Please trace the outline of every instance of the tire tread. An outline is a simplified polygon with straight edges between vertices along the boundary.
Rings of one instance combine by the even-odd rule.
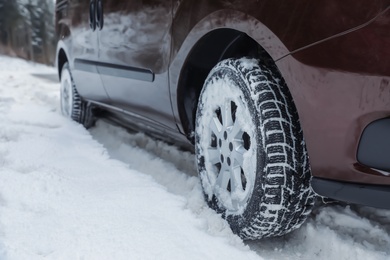
[[[311,189],[310,184],[311,175],[308,160],[308,156],[302,130],[300,126],[298,114],[289,91],[284,81],[276,67],[270,67],[255,59],[253,67],[249,68],[246,64],[247,60],[239,59],[228,59],[219,63],[208,75],[211,75],[219,70],[230,70],[236,72],[248,87],[249,94],[253,99],[261,124],[264,134],[263,139],[264,151],[267,153],[262,184],[264,194],[259,201],[258,211],[249,220],[239,219],[233,216],[225,216],[235,233],[244,239],[256,239],[266,237],[281,236],[301,226],[310,213],[314,203],[314,193]]]

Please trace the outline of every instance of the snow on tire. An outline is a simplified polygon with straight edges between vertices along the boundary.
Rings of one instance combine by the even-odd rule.
[[[243,59],[228,59],[221,62],[214,67],[206,80],[199,100],[196,118],[195,147],[199,172],[205,196],[209,205],[226,219],[234,232],[244,239],[255,239],[283,235],[301,226],[314,205],[314,194],[309,186],[311,177],[306,148],[296,109],[286,85],[276,67],[263,64],[259,60],[242,58]]]
[[[61,73],[61,88],[60,93],[61,111],[64,116],[68,117],[77,122],[81,124],[86,128],[90,128],[94,125],[95,121],[92,111],[92,107],[87,102],[83,101],[77,91],[68,63],[65,63],[62,68]]]

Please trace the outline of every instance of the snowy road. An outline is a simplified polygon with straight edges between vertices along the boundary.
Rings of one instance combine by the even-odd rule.
[[[232,233],[225,222],[205,205],[196,171],[193,155],[140,134],[132,134],[123,129],[101,121],[89,131],[61,116],[58,104],[58,84],[31,75],[54,73],[54,69],[0,56],[0,259],[211,259],[390,259],[390,211],[357,206],[330,205],[316,209],[303,227],[285,237],[247,242],[243,242]]]

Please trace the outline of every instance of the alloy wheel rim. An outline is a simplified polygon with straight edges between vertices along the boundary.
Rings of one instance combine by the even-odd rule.
[[[206,174],[213,175],[207,178],[216,180],[211,184],[213,193],[221,204],[231,213],[237,212],[245,207],[253,190],[255,176],[255,172],[245,170],[244,163],[246,155],[251,147],[251,134],[243,130],[242,122],[239,122],[236,117],[237,106],[244,108],[244,103],[230,100],[226,100],[213,111],[213,115],[210,120],[208,141],[209,145],[205,152],[208,154],[208,160],[212,165],[211,170]]]
[[[62,112],[65,116],[70,117],[71,113],[72,105],[72,93],[71,84],[69,78],[64,75],[64,79],[61,82],[61,108]]]

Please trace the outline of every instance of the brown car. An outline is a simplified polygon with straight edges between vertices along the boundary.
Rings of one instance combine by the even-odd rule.
[[[207,0],[56,0],[56,25],[58,37],[57,63],[61,84],[61,106],[63,114],[88,127],[92,126],[96,117],[104,117],[128,127],[136,128],[195,151],[201,181],[207,203],[226,219],[234,232],[244,239],[252,239],[282,235],[297,228],[303,223],[313,207],[315,194],[343,201],[390,209],[390,0],[320,0],[316,1],[308,0]]]

